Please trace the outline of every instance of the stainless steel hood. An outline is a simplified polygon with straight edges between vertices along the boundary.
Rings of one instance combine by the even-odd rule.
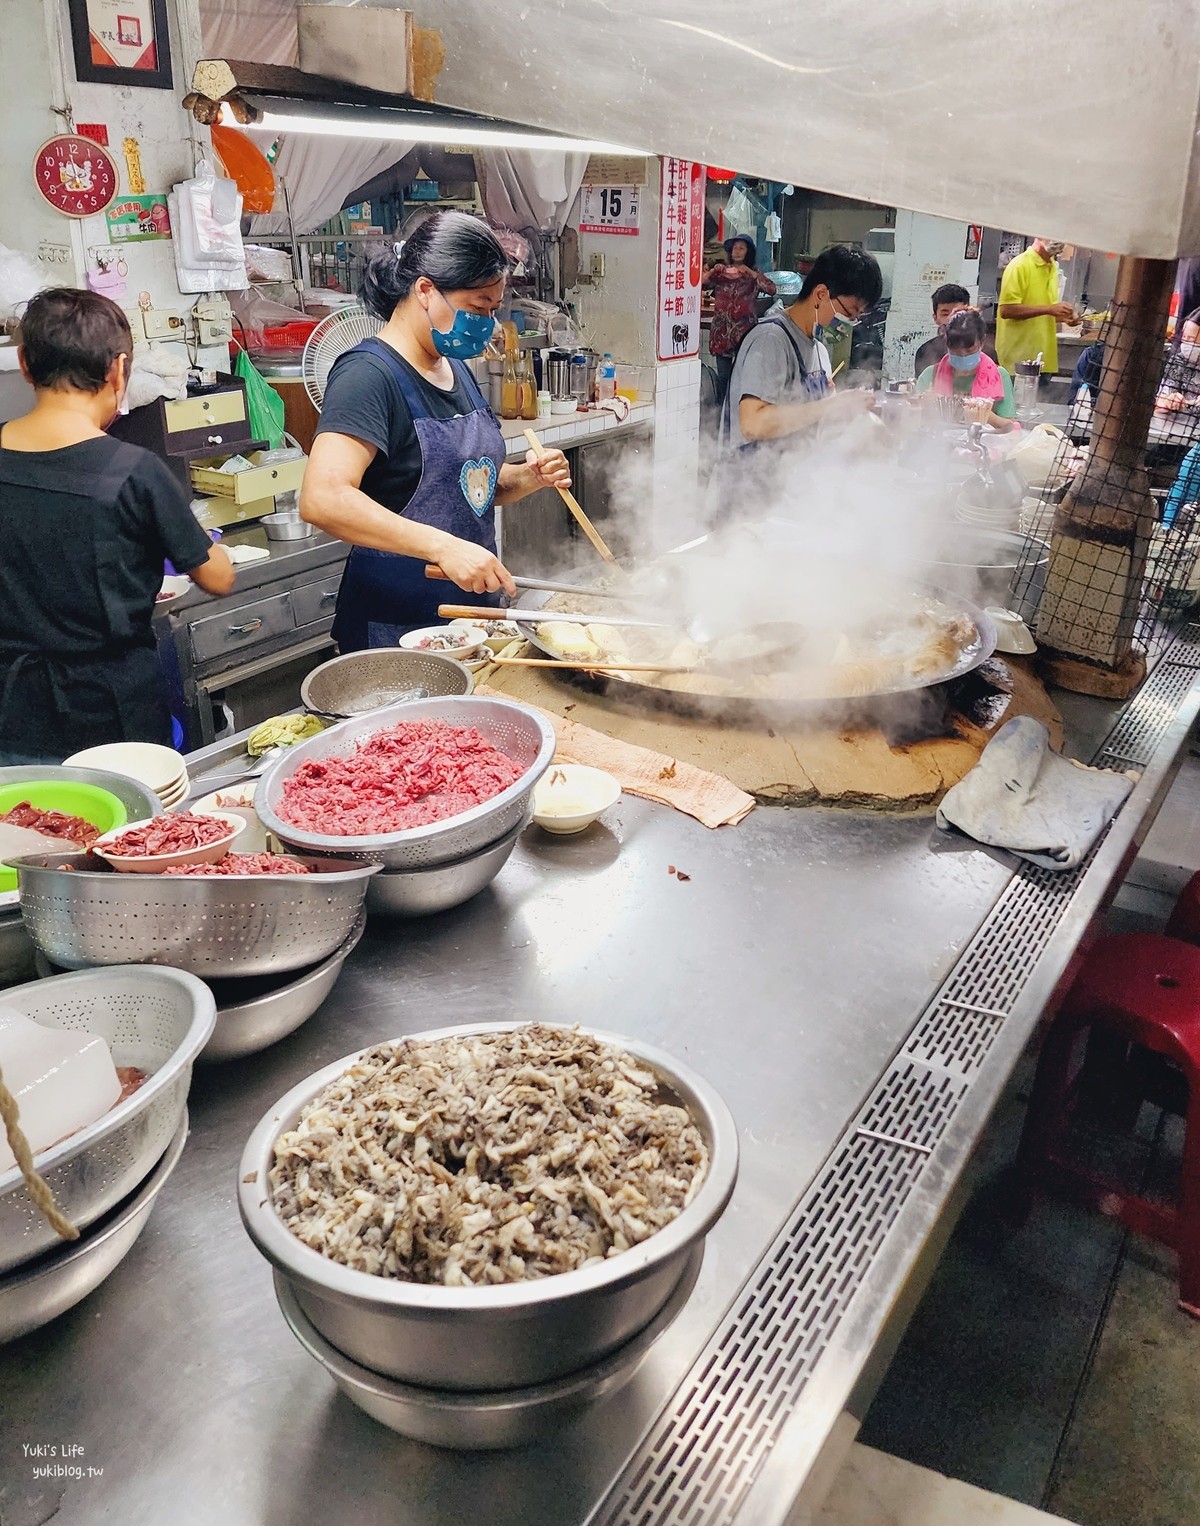
[[[441,30],[448,55],[437,98],[450,105],[710,163],[848,196],[1118,252],[1163,258],[1200,252],[1200,203],[1195,182],[1200,69],[1200,6],[1193,0],[789,0],[738,8],[723,0],[465,0],[422,0],[421,23]]]

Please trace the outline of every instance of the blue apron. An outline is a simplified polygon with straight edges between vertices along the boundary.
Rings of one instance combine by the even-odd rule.
[[[450,360],[452,369],[475,406],[471,412],[448,419],[433,418],[407,367],[386,343],[373,337],[361,346],[384,358],[408,407],[421,450],[422,472],[416,490],[402,512],[404,517],[433,527],[496,552],[494,504],[500,468],[505,458],[505,440],[470,371],[460,361]],[[454,596],[445,583],[427,579],[421,559],[355,546],[347,561],[340,586],[332,635],[341,652],[395,645],[406,631],[438,622],[437,607]],[[498,595],[470,596],[473,602],[498,603]]]

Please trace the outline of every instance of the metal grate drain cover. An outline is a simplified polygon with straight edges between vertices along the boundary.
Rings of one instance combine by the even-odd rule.
[[[1057,874],[1027,864],[1016,873],[822,1168],[758,1263],[694,1364],[590,1520],[590,1526],[723,1526],[736,1520],[740,1506],[884,1239],[925,1169],[928,1157],[951,1123],[998,1032],[1070,904],[1091,859],[1075,870]],[[1148,764],[1200,670],[1200,624],[1181,632],[1121,716],[1093,761],[1099,766],[1123,769]]]

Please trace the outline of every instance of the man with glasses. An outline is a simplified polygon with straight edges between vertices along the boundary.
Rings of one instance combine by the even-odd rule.
[[[819,335],[829,336],[841,326],[852,326],[879,300],[883,289],[879,265],[869,253],[845,246],[835,246],[820,254],[805,279],[798,298],[780,313],[767,317],[746,335],[736,357],[722,418],[721,441],[724,452],[745,451],[802,435],[827,422],[849,420],[873,407],[873,394],[861,391],[834,392],[829,355]]]

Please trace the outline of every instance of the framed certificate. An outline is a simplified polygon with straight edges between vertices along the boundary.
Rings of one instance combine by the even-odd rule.
[[[172,82],[166,0],[68,0],[76,74],[80,81],[151,88],[172,89]]]

